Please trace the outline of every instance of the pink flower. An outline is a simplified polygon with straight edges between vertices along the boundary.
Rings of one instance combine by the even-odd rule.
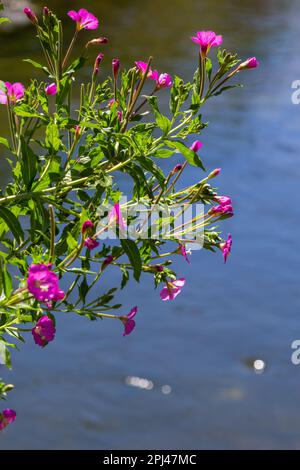
[[[239,71],[240,70],[245,69],[257,68],[259,65],[259,61],[255,58],[257,57],[252,57],[250,58],[249,58],[238,66]]]
[[[16,413],[14,410],[10,409],[4,409],[0,414],[0,431],[7,427],[10,424],[16,419]]]
[[[12,84],[9,82],[5,82],[6,91],[0,90],[0,103],[3,104],[7,105],[8,103],[8,98],[10,102],[14,104],[20,100],[24,97],[25,88],[23,84],[18,82]]]
[[[160,296],[163,301],[175,299],[180,293],[186,281],[185,278],[180,278],[173,281],[167,281],[166,286],[161,290],[160,295]]]
[[[188,258],[186,249],[184,244],[180,244],[179,247],[180,252],[187,262],[190,264],[190,262]]]
[[[220,205],[231,205],[232,203],[232,201],[230,197],[226,196],[215,196],[214,200],[215,199]]]
[[[137,313],[138,309],[138,307],[133,307],[127,316],[125,317],[120,317],[120,319],[124,325],[124,329],[123,336],[127,336],[128,335],[132,332],[135,327],[135,322],[133,319]]]
[[[232,242],[232,238],[231,234],[229,234],[227,240],[223,243],[220,244],[220,247],[222,251],[222,254],[224,258],[224,262],[226,262],[229,255],[231,251]]]
[[[164,74],[160,74],[157,80],[157,87],[158,89],[162,88],[171,87],[172,85],[172,79],[170,75],[166,73],[162,73]]]
[[[220,35],[216,35],[215,32],[211,31],[199,31],[196,36],[191,38],[193,42],[194,42],[200,45],[201,51],[202,56],[204,57],[208,54],[211,47],[214,46],[218,46],[222,44],[222,36]]]
[[[24,8],[23,13],[24,11],[24,13],[33,24],[37,24],[38,22],[37,16],[35,14],[30,8]]]
[[[91,250],[98,247],[99,246],[99,242],[95,239],[90,237],[87,237],[84,242],[84,246],[85,246],[90,250]]]
[[[90,220],[86,220],[83,224],[81,230],[82,233],[85,233],[88,229],[88,231],[94,228],[94,225],[92,221]]]
[[[234,215],[233,210],[233,208],[231,204],[225,205],[221,204],[216,206],[215,206],[209,210],[209,213],[216,216],[226,215],[227,217],[231,217]]]
[[[120,60],[118,59],[113,59],[112,62],[112,67],[114,79],[116,80],[119,72],[120,62]]]
[[[195,140],[191,146],[190,145],[190,150],[194,151],[195,153],[199,151],[198,150],[203,146],[203,143],[200,141],[196,140],[196,142]]]
[[[119,202],[118,204],[117,202],[113,207],[108,216],[109,222],[109,224],[114,223],[116,223],[122,231],[126,229],[126,224],[122,216],[122,215]]]
[[[32,334],[35,342],[38,345],[43,347],[45,346],[50,342],[54,340],[56,330],[54,324],[53,320],[46,315],[43,315],[38,321],[35,326],[32,330]]]
[[[97,18],[92,14],[85,9],[81,9],[77,12],[73,10],[72,10],[68,12],[68,16],[75,21],[76,21],[78,31],[84,29],[93,30],[98,28],[99,24],[99,22]]]
[[[53,302],[63,299],[65,295],[63,291],[59,289],[58,280],[58,276],[48,268],[52,265],[38,264],[32,264],[29,268],[28,276],[27,281],[27,286],[28,290],[38,301],[43,302],[49,307],[51,307]]]
[[[57,93],[57,88],[56,83],[52,83],[47,86],[46,86],[45,90],[47,95],[49,96],[52,95],[56,95]]]
[[[143,76],[146,72],[148,65],[146,62],[140,61],[136,61],[135,64],[138,69]],[[147,78],[157,81],[159,79],[159,75],[157,71],[156,70],[152,71],[151,66],[148,71]]]

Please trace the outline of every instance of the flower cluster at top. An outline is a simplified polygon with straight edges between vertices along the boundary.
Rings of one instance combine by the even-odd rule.
[[[102,293],[99,279],[108,271],[116,269],[121,276],[120,289],[124,288],[131,277],[139,282],[142,272],[153,276],[155,287],[162,285],[158,298],[164,302],[176,299],[187,283],[186,278],[176,274],[170,267],[176,256],[190,264],[191,244],[199,242],[192,237],[191,227],[203,231],[203,248],[213,251],[218,250],[225,263],[229,259],[232,246],[232,236],[222,237],[215,224],[235,215],[230,196],[218,195],[212,181],[220,174],[221,168],[206,170],[201,158],[205,146],[199,136],[208,124],[202,121],[202,106],[210,99],[228,89],[227,82],[244,70],[256,68],[259,64],[254,56],[240,62],[236,55],[221,49],[223,37],[212,31],[199,31],[191,39],[199,48],[196,62],[198,67],[191,82],[185,82],[174,74],[158,71],[153,65],[151,56],[148,61],[134,60],[129,70],[125,70],[119,58],[114,57],[110,63],[110,76],[102,81],[104,54],[101,49],[109,42],[105,36],[95,37],[82,46],[84,30],[97,31],[99,19],[84,8],[68,11],[69,20],[74,21],[74,35],[65,53],[61,23],[48,7],[44,7],[41,20],[29,7],[23,11],[34,27],[44,55],[45,64],[32,63],[46,73],[48,79],[40,84],[34,79],[27,88],[21,83],[0,82],[0,103],[7,108],[11,140],[1,138],[1,142],[11,151],[17,164],[12,163],[12,180],[0,197],[0,222],[5,248],[0,253],[0,265],[3,272],[0,288],[0,343],[4,333],[22,338],[17,325],[29,322],[33,340],[42,349],[55,339],[56,331],[56,313],[75,313],[93,320],[106,318],[117,319],[124,337],[130,335],[136,327],[137,305],[121,314],[113,313],[122,305],[112,303],[117,287]],[[138,235],[134,240],[123,236],[131,228],[133,216],[124,213],[139,201],[152,208],[164,203],[171,212],[174,207],[202,203],[203,212],[182,223],[181,214],[175,216],[164,238],[143,236],[144,222],[136,224]],[[90,81],[81,85],[79,105],[72,102],[76,74],[89,60],[88,54],[99,47],[90,64]],[[114,177],[116,171],[131,178],[133,187],[129,202],[122,204],[122,194]],[[0,413],[0,431],[15,420],[17,413],[7,408]],[[158,96],[163,93],[170,95],[168,115],[164,115],[159,107]],[[9,261],[20,269],[19,286],[14,291]],[[179,187],[189,165],[193,170],[188,176],[196,179],[195,184]],[[158,162],[171,157],[178,158],[167,172]],[[110,231],[115,234],[117,242],[111,245],[103,242],[103,235]],[[209,55],[217,47],[218,68],[215,74]],[[77,38],[81,38],[81,56],[73,59]],[[112,205],[105,216],[97,208],[111,201]],[[166,242],[172,246],[171,252],[165,249]],[[202,179],[198,176],[201,171],[208,173]],[[23,227],[19,220],[26,221]]]

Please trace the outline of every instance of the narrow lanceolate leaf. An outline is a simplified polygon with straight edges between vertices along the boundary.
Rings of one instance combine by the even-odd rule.
[[[24,236],[24,234],[21,226],[20,223],[14,214],[8,209],[4,207],[0,207],[0,220],[2,219],[6,224],[12,233],[14,237],[19,244],[22,240]]]
[[[22,156],[21,165],[21,170],[23,179],[27,190],[31,189],[31,187],[37,172],[37,157],[26,142],[22,136],[21,139],[21,158]]]
[[[141,273],[142,267],[142,261],[140,255],[140,253],[135,241],[128,239],[121,239],[121,243],[122,247],[127,255],[131,265],[132,265],[134,274],[134,278],[138,281],[139,281]]]

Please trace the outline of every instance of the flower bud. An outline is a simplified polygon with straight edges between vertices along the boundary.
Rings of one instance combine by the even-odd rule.
[[[91,40],[87,43],[85,47],[93,46],[96,45],[94,46],[105,44],[109,43],[108,42],[108,38],[104,37],[100,37]]]
[[[57,93],[57,87],[56,83],[52,83],[45,87],[47,88],[45,88],[46,94],[49,96],[58,94]]]
[[[92,221],[90,220],[86,220],[83,224],[81,230],[81,231],[83,234],[87,231],[90,232],[94,227],[94,225]]]
[[[120,64],[120,60],[118,59],[113,59],[112,62],[112,67],[114,79],[116,80],[118,76]]]
[[[214,170],[208,175],[207,180],[210,179],[214,178],[214,177],[218,176],[221,170],[221,168],[217,168]]]
[[[76,125],[74,129],[75,129],[75,137],[77,141],[81,135],[81,130],[82,132],[81,126],[77,125]]]
[[[33,11],[29,8],[24,8],[23,13],[24,11],[24,13],[32,23],[36,25],[38,24],[38,20],[37,17]]]
[[[100,64],[103,59],[104,55],[103,53],[100,53],[96,58],[94,66],[93,75],[94,76],[96,76],[99,72],[99,68]]]
[[[249,69],[253,68],[257,68],[259,65],[259,61],[255,58],[257,57],[252,57],[250,58],[249,58],[238,66],[238,70]]]
[[[44,7],[43,10],[44,17],[45,16],[49,16],[50,15],[50,11],[48,7]]]

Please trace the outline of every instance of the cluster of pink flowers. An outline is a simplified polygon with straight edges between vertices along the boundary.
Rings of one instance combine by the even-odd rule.
[[[29,292],[39,301],[45,303],[48,308],[52,308],[52,303],[61,300],[65,297],[65,293],[59,288],[58,281],[58,275],[50,270],[51,264],[32,264],[29,268],[28,276],[27,281],[27,287]]]
[[[0,431],[4,429],[16,419],[16,413],[14,410],[10,409],[6,409],[1,412],[0,413]]]
[[[213,207],[209,210],[209,214],[216,216],[221,216],[226,215],[227,217],[231,217],[234,215],[232,203],[231,198],[227,196],[216,196],[215,199],[219,204]]]
[[[147,78],[148,78],[155,81],[156,83],[156,88],[157,90],[163,88],[171,87],[172,85],[172,79],[170,75],[166,73],[161,74],[156,70],[154,70],[150,67],[148,71]],[[135,64],[137,68],[143,76],[146,72],[149,65],[145,62],[141,61],[136,61]]]
[[[5,82],[5,90],[0,90],[0,103],[6,105],[7,105],[9,101],[10,103],[15,104],[23,98],[25,93],[25,88],[23,84],[18,82],[15,83]]]

